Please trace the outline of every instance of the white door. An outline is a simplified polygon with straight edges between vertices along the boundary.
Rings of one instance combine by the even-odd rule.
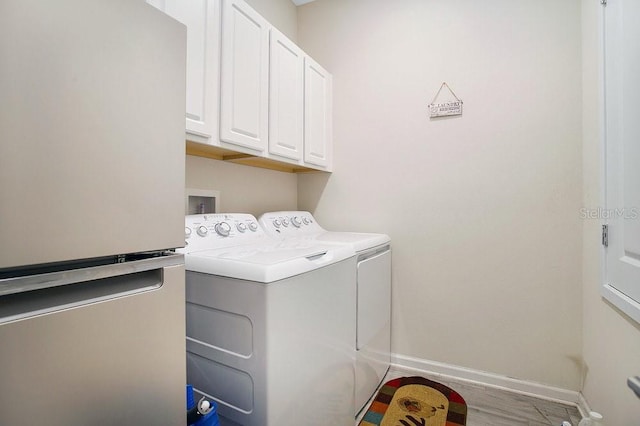
[[[219,61],[220,5],[219,0],[166,0],[165,12],[187,26],[187,59],[186,126],[187,132],[207,137],[217,135],[217,121],[219,101]]]
[[[266,151],[268,136],[268,98],[269,26],[268,22],[241,0],[223,0],[222,11],[221,95],[220,132],[221,141],[261,152]]]
[[[208,138],[217,133],[218,120],[219,92],[218,80],[220,73],[220,0],[147,0],[147,2],[183,24],[187,27],[187,84],[186,129],[188,133],[206,138],[197,142],[208,142]]]
[[[606,156],[606,222],[608,226],[608,246],[605,250],[606,272],[603,294],[623,311],[640,322],[640,99],[640,25],[640,3],[636,0],[609,0],[605,9],[605,40]]]
[[[269,126],[269,153],[285,157],[294,160],[301,160],[302,156],[303,144],[304,70],[304,53],[292,42],[277,30],[272,29],[270,43],[270,93]]]
[[[311,58],[305,57],[305,81],[304,124],[305,128],[304,135],[304,162],[329,169],[331,165],[332,121],[332,76]]]
[[[207,138],[217,134],[217,122],[219,102],[219,89],[220,15],[220,0],[148,0],[148,2],[183,24],[187,27],[186,112],[186,132]]]

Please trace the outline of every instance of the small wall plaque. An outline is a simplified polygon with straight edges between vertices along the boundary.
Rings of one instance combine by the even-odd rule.
[[[435,96],[431,104],[429,104],[430,118],[448,116],[462,115],[462,108],[463,104],[462,100],[458,98],[446,82],[443,82]],[[435,103],[443,87],[446,87],[451,93],[455,99],[455,101],[452,101],[440,103]]]

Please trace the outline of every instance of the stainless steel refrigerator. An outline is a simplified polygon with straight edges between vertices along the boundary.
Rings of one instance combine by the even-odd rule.
[[[1,0],[0,5],[0,425],[94,426],[99,425],[185,425],[184,258],[171,250],[184,245],[184,145],[186,28],[140,0]]]

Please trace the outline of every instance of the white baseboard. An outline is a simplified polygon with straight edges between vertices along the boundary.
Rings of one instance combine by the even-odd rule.
[[[577,405],[579,410],[582,417],[588,417],[588,413],[592,410],[588,402],[580,391],[579,396],[579,400]]]
[[[394,367],[432,375],[446,379],[462,381],[484,386],[491,387],[561,403],[575,405],[583,416],[589,411],[589,406],[583,395],[579,392],[509,377],[463,367],[396,354],[392,354],[392,363]]]

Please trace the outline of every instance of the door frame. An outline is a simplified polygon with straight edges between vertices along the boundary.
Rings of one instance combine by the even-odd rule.
[[[598,18],[598,38],[599,84],[598,93],[599,97],[598,114],[599,118],[600,164],[600,170],[599,170],[601,186],[600,191],[600,204],[604,206],[608,210],[607,201],[607,163],[608,159],[607,152],[607,112],[606,108],[607,98],[606,84],[607,78],[606,68],[607,64],[606,59],[606,12],[607,6],[605,3],[600,9]],[[607,278],[607,250],[605,246],[601,244],[600,249],[601,275],[600,280],[601,284],[600,291],[601,296],[607,301],[637,323],[640,323],[640,302],[633,299],[624,294],[608,283]],[[605,216],[601,220],[601,225],[609,224]]]

